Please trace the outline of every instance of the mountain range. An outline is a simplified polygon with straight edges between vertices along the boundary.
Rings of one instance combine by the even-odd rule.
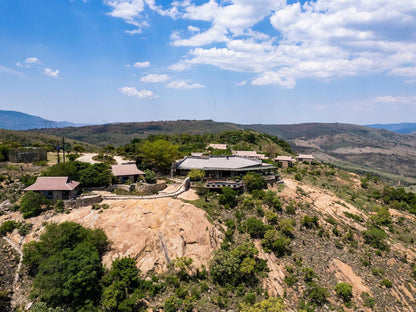
[[[0,110],[0,128],[10,130],[24,130],[45,128],[68,127],[79,126],[78,124],[66,121],[52,121],[36,116],[20,112],[14,111]]]

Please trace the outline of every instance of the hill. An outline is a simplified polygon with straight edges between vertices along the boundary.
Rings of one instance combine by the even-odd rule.
[[[0,142],[5,143],[11,143],[19,145],[24,147],[29,146],[35,146],[37,147],[46,146],[49,148],[53,149],[62,142],[62,138],[58,136],[35,130],[29,131],[20,131],[0,129]],[[69,145],[68,151],[70,151],[72,146],[77,145],[81,146],[83,150],[88,151],[96,150],[98,146],[85,142],[76,140],[69,138],[70,139],[65,139],[65,143]]]
[[[85,206],[60,212],[51,210],[43,212],[40,216],[24,219],[18,210],[2,207],[1,225],[14,221],[15,230],[2,226],[4,238],[0,238],[4,285],[15,291],[11,295],[14,306],[25,307],[30,299],[29,292],[33,285],[53,296],[41,299],[54,307],[68,305],[73,302],[51,301],[56,296],[62,296],[49,286],[70,262],[76,267],[78,258],[49,257],[47,269],[39,270],[48,283],[42,284],[34,282],[27,265],[32,249],[26,248],[26,261],[20,270],[17,265],[19,255],[10,248],[11,244],[20,252],[24,243],[42,240],[46,224],[72,221],[91,229],[101,229],[113,243],[102,259],[107,269],[99,285],[103,285],[102,293],[90,298],[88,310],[93,310],[92,303],[104,310],[106,305],[128,304],[159,311],[265,311],[252,307],[260,302],[266,305],[268,296],[282,298],[287,309],[273,305],[274,311],[415,311],[416,267],[415,232],[410,230],[416,224],[414,195],[388,187],[376,178],[369,179],[322,164],[296,164],[294,168],[280,169],[284,184],[269,186],[268,190],[255,190],[241,194],[224,190],[221,195],[209,192],[197,196],[196,191],[190,190],[174,198],[154,199],[137,199],[129,198],[105,201],[97,207]],[[141,271],[140,296],[131,295],[134,289],[116,287],[108,282],[112,270],[120,257],[130,257]],[[56,248],[77,238],[65,231],[66,236],[51,235],[46,242]],[[81,267],[83,274],[76,275],[82,282],[91,266]],[[130,270],[120,282],[139,272]],[[73,284],[56,283],[57,287],[67,288]],[[80,291],[67,292],[74,297],[79,295]],[[63,254],[69,253],[69,248],[65,246]],[[13,190],[16,185],[4,186]],[[89,257],[79,257],[80,262]],[[79,273],[73,269],[70,274]]]
[[[64,127],[77,126],[77,124],[71,122],[65,121],[52,121],[44,119],[40,117],[15,111],[0,110],[0,128],[4,129],[13,130],[23,130],[44,128],[57,127]]]
[[[288,141],[297,153],[310,153],[315,155],[319,160],[337,165],[354,171],[374,173],[392,181],[399,181],[414,184],[416,180],[416,157],[415,153],[416,145],[416,136],[396,133],[390,131],[349,124],[335,123],[306,123],[290,125],[245,125],[244,128],[249,128],[259,132],[281,137]]]
[[[210,120],[179,120],[177,121],[155,121],[145,122],[123,123],[113,123],[101,125],[78,127],[48,129],[40,130],[42,132],[47,132],[55,135],[62,136],[82,141],[101,146],[111,145],[118,146],[127,144],[134,138],[144,138],[151,134],[165,134],[169,135],[178,134],[194,134],[217,133],[225,131],[236,130],[241,129],[238,125],[230,123],[221,123]]]
[[[416,156],[414,152],[416,147],[416,136],[400,134],[385,130],[349,124],[335,123],[309,123],[289,125],[268,125],[258,124],[246,125],[218,122],[210,120],[180,120],[176,121],[158,121],[134,123],[122,123],[91,126],[38,130],[42,133],[49,133],[82,141],[101,146],[111,145],[120,146],[128,143],[134,138],[144,138],[151,134],[166,134],[170,135],[183,133],[192,134],[218,133],[224,131],[243,129],[251,129],[260,133],[266,133],[288,141],[296,153],[313,153],[318,160],[334,164],[338,166],[359,172],[366,172],[379,175],[393,183],[416,184]]]
[[[411,134],[416,132],[416,123],[396,123],[394,124],[377,124],[367,125],[367,127],[382,129],[388,130],[394,132],[404,134]]]

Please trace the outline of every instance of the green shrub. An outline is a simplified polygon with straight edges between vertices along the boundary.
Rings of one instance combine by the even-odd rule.
[[[387,287],[387,288],[391,288],[393,284],[392,283],[389,279],[386,278],[384,279],[380,282],[381,285]]]
[[[340,282],[342,283],[338,283],[335,287],[335,291],[339,298],[340,297],[345,302],[346,302],[350,301],[353,295],[352,294],[352,285],[349,285],[351,284]]]
[[[319,306],[322,306],[327,300],[328,293],[327,289],[313,282],[311,283],[310,283],[308,288],[306,292],[308,297],[309,297],[310,302],[311,302]]]
[[[146,183],[147,183],[151,184],[156,183],[155,173],[152,171],[147,169],[146,171],[145,169],[145,179]]]
[[[363,237],[365,242],[371,246],[377,249],[382,250],[387,250],[388,246],[386,245],[385,240],[387,237],[386,233],[381,229],[374,227],[372,227],[367,230],[363,232]]]
[[[23,223],[19,226],[18,233],[22,236],[24,236],[28,234],[32,228],[33,226],[33,224],[29,223]]]
[[[20,208],[19,208],[22,213],[24,218],[28,218],[33,217],[39,215],[42,211],[42,205],[49,204],[50,204],[50,201],[40,194],[36,192],[29,191],[24,194],[24,195],[21,200]]]
[[[249,233],[252,238],[263,238],[266,232],[270,227],[271,226],[266,226],[262,221],[256,218],[252,217],[251,217],[246,220],[246,224],[247,232]]]
[[[65,212],[64,211],[64,207],[65,209],[64,203],[62,199],[58,199],[60,200],[57,200],[54,206],[54,210],[59,213]]]
[[[191,169],[188,174],[188,176],[191,180],[192,181],[198,181],[202,180],[205,176],[206,174],[204,170],[195,169]]]
[[[267,187],[267,183],[263,176],[260,174],[252,172],[249,172],[243,177],[243,181],[247,191],[251,192],[254,190],[259,190],[264,189]]]
[[[364,307],[366,307],[373,308],[375,305],[375,301],[373,297],[369,297],[371,296],[366,292],[362,292],[361,295],[361,297],[363,301]]]
[[[4,236],[8,233],[11,233],[14,229],[18,228],[19,224],[18,222],[12,220],[8,220],[8,221],[3,222],[0,227],[0,233],[3,237]]]
[[[301,223],[301,225],[307,228],[319,227],[319,220],[317,216],[309,217],[311,216],[305,215],[302,220]]]

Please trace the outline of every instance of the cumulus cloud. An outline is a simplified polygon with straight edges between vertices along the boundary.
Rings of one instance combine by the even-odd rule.
[[[150,62],[149,61],[146,61],[142,62],[138,62],[134,63],[134,65],[133,66],[137,68],[146,68],[150,66]]]
[[[146,98],[156,98],[157,96],[152,91],[144,89],[140,91],[133,87],[123,87],[119,89],[124,95],[132,97],[137,97],[141,99]]]
[[[205,88],[205,86],[199,83],[188,83],[185,81],[181,80],[177,80],[169,83],[168,86],[169,88],[180,89],[194,89]]]
[[[127,23],[140,25],[145,21],[141,16],[146,7],[161,15],[190,22],[177,29],[170,36],[171,46],[190,48],[180,60],[168,68],[172,70],[181,71],[199,65],[211,65],[226,70],[241,71],[255,73],[257,77],[251,81],[251,85],[278,85],[284,88],[295,88],[297,80],[307,78],[326,80],[351,76],[375,74],[391,75],[408,78],[410,83],[416,80],[416,2],[412,0],[402,0],[399,4],[392,0],[367,1],[361,0],[334,0],[296,1],[276,0],[235,0],[223,1],[209,0],[202,3],[194,1],[174,1],[169,4],[152,0],[104,0],[112,9],[111,16],[123,18]],[[196,21],[208,26],[201,29],[195,26]],[[268,23],[270,28],[260,26]]]
[[[36,57],[28,57],[30,58],[26,58],[26,59],[23,63],[19,62],[16,63],[16,66],[19,67],[24,67],[29,68],[33,65],[37,65],[41,64],[41,61]]]
[[[243,80],[243,81],[235,83],[236,86],[243,86],[247,84],[247,80]]]
[[[141,82],[156,83],[164,82],[170,79],[170,78],[168,75],[164,74],[148,74],[148,75],[141,77],[140,80]]]
[[[60,72],[57,68],[54,72],[52,69],[48,68],[44,68],[44,69],[43,73],[48,76],[54,78],[59,78],[59,74]]]

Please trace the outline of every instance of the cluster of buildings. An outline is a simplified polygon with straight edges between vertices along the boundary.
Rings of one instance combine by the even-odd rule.
[[[243,187],[242,182],[238,179],[250,172],[262,174],[268,182],[272,183],[276,181],[276,166],[262,161],[268,158],[263,154],[259,154],[255,151],[233,151],[229,156],[217,156],[205,155],[201,153],[195,153],[182,159],[177,161],[172,164],[172,175],[177,175],[186,176],[192,170],[203,170],[205,173],[206,188],[220,188],[224,186],[230,186],[236,188]],[[26,188],[25,191],[36,191],[54,200],[59,199],[69,199],[75,197],[79,190],[79,182],[73,181],[67,177],[39,177],[34,184]],[[145,173],[137,168],[136,164],[130,162],[129,164],[113,165],[111,169],[114,176],[118,183],[122,184],[127,182],[134,183],[144,178]],[[295,159],[290,156],[278,156],[273,159],[275,163],[279,163],[284,167],[290,167],[296,162],[306,162],[311,163],[315,158],[311,155],[299,155]],[[215,149],[226,150],[230,148],[225,144],[209,144],[208,149]]]

